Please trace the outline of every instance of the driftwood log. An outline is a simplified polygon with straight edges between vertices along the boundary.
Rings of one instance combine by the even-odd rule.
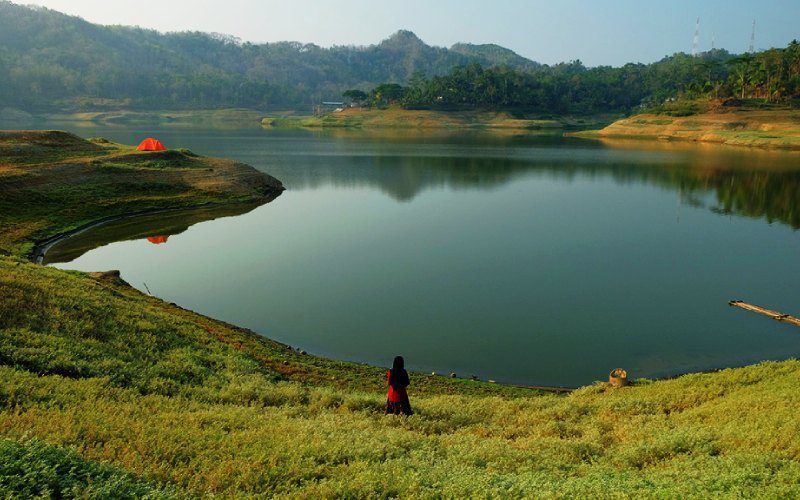
[[[800,318],[795,317],[790,315],[767,309],[738,300],[733,300],[728,302],[730,306],[739,308],[766,316],[778,321],[794,325],[795,326],[800,327]]]

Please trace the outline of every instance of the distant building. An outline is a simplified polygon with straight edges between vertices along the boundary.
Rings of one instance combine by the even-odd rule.
[[[314,112],[315,116],[322,116],[328,114],[332,112],[339,112],[343,110],[345,106],[345,103],[341,101],[321,101],[323,102],[315,107]]]

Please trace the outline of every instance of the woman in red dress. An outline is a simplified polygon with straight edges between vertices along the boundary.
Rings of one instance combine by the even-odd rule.
[[[387,373],[387,384],[389,384],[386,412],[388,414],[394,414],[413,415],[406,390],[406,388],[409,384],[409,378],[404,366],[404,360],[402,356],[398,356],[394,358],[393,367]]]

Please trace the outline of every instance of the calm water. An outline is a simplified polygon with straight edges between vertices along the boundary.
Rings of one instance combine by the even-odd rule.
[[[160,216],[91,232],[63,246],[60,267],[84,270],[121,269],[124,279],[169,301],[242,326],[318,355],[385,365],[402,353],[412,369],[530,384],[580,385],[605,378],[612,367],[623,366],[635,377],[653,377],[800,355],[800,330],[727,306],[728,299],[741,299],[791,313],[800,313],[800,200],[800,155],[710,147],[631,143],[606,144],[563,138],[465,135],[371,135],[241,130],[198,130],[67,127],[83,136],[101,136],[131,144],[146,136],[157,136],[169,147],[187,147],[201,154],[240,159],[282,180],[288,189],[278,200],[245,213],[198,223],[215,215]]]

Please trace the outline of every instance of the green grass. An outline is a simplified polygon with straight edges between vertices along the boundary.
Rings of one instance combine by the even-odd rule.
[[[488,383],[412,374],[411,397],[416,414],[408,419],[382,415],[385,395],[383,369],[307,356],[242,330],[173,306],[112,280],[94,278],[0,257],[0,296],[4,297],[0,324],[0,436],[17,444],[34,438],[50,447],[74,449],[80,459],[112,468],[149,485],[166,485],[174,491],[200,495],[398,496],[541,495],[593,496],[609,494],[678,496],[739,495],[797,496],[800,492],[800,416],[800,361],[771,363],[656,382],[638,381],[631,387],[613,391],[598,383],[562,397]],[[0,474],[0,484],[12,480]]]
[[[151,152],[147,154],[133,153],[106,156],[102,158],[91,160],[90,165],[97,167],[137,169],[154,169],[161,170],[168,169],[172,170],[177,169],[205,168],[209,167],[202,159],[187,149],[180,150],[171,150],[155,152]]]
[[[562,131],[566,129],[579,129],[609,123],[607,117],[576,118],[570,117],[543,117],[523,116],[517,117],[505,112],[481,111],[455,111],[409,110],[393,106],[382,109],[347,109],[342,112],[328,114],[323,116],[305,117],[274,117],[264,118],[262,122],[264,126],[283,128],[346,128],[369,129],[456,129],[499,130]]]
[[[2,439],[0,443],[0,497],[11,498],[19,497],[30,498],[106,498],[125,499],[178,497],[176,493],[141,480],[117,468],[84,459],[72,449],[50,446],[36,439],[19,442]]]
[[[0,131],[0,164],[31,165],[46,162],[52,163],[69,159],[98,157],[108,153],[110,149],[104,144],[98,144],[83,140],[73,135],[57,131],[48,131],[27,133],[23,132],[8,132]]]
[[[649,120],[639,119],[631,122],[638,125],[669,125],[673,123],[673,120],[667,119]]]
[[[656,105],[650,107],[645,110],[646,113],[650,113],[675,117],[681,117],[692,116],[709,110],[709,103],[705,101],[679,99],[675,101],[666,102]]]
[[[730,138],[744,140],[752,140],[756,141],[761,140],[766,140],[770,142],[775,142],[774,139],[788,143],[794,143],[800,141],[800,137],[794,136],[786,136],[778,134],[777,135],[773,132],[753,131],[719,130],[713,132],[718,135]]]

